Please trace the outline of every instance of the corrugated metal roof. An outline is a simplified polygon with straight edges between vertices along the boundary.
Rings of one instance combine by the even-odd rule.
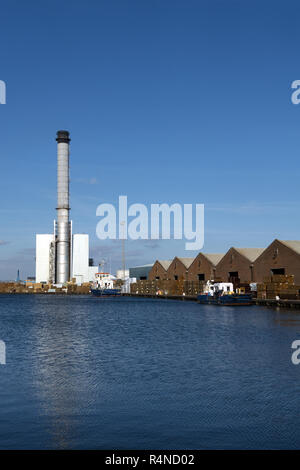
[[[195,258],[176,258],[178,259],[183,263],[186,268],[189,268],[192,263],[193,262]]]
[[[128,269],[142,268],[145,267],[149,267],[153,266],[153,263],[149,264],[134,266]]]
[[[134,277],[138,279],[144,278],[148,278],[148,275],[153,266],[152,264],[148,264],[148,265],[137,266],[129,268],[129,275],[130,277]]]
[[[241,248],[233,247],[235,250],[247,258],[249,261],[254,262],[262,253],[265,249],[266,248]]]
[[[172,260],[157,260],[162,266],[165,270],[167,270],[172,262]]]
[[[300,254],[300,240],[279,240],[279,242],[280,242],[297,253]]]
[[[223,257],[225,255],[224,253],[220,254],[202,253],[201,253],[204,257],[208,259],[215,267]]]

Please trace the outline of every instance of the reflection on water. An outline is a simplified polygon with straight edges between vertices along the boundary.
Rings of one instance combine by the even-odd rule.
[[[300,310],[282,309],[278,308],[276,308],[277,314],[274,319],[275,322],[282,326],[295,327],[297,328],[300,333]]]
[[[227,307],[205,306],[190,302],[131,299],[102,300],[90,297],[0,296],[0,337],[7,343],[7,365],[0,369],[0,448],[199,448],[296,448],[300,445],[298,403],[300,388],[300,368],[291,364],[291,342],[300,337],[300,312],[253,307]]]
[[[72,434],[73,421],[72,416],[79,416],[82,409],[92,406],[93,380],[93,365],[89,359],[90,355],[87,326],[86,322],[82,319],[78,328],[74,328],[70,316],[69,310],[65,304],[57,302],[55,310],[52,314],[44,317],[42,328],[38,314],[32,332],[35,339],[35,349],[32,357],[34,372],[34,384],[42,408],[40,412],[49,417],[49,431],[53,436],[53,447],[65,448],[69,446],[68,436]]]

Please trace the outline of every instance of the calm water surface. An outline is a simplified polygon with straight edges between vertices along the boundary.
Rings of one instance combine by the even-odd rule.
[[[0,295],[0,339],[7,343],[7,365],[0,365],[0,449],[113,449],[164,448],[168,449],[267,448],[300,448],[300,367],[291,363],[291,342],[300,338],[300,312],[251,307],[240,308],[205,306],[190,302],[138,299],[99,299],[86,296],[12,296]]]

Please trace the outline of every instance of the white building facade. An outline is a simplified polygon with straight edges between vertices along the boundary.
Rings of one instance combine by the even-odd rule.
[[[37,234],[36,237],[36,283],[46,283],[50,282],[51,275],[50,274],[51,269],[50,266],[50,259],[51,245],[54,241],[54,234]]]
[[[72,246],[73,250],[72,261],[72,278],[76,278],[76,284],[80,284],[95,281],[95,275],[98,271],[98,266],[89,266],[89,236],[86,234],[74,234]]]
[[[81,284],[88,281],[89,275],[88,276],[89,258],[89,236],[86,234],[73,234],[73,241],[72,246],[73,250],[72,259],[72,275],[71,277],[76,279],[76,284]]]
[[[98,266],[89,266],[89,234],[74,234],[72,237],[71,250],[71,254],[70,258],[71,262],[70,271],[70,279],[75,278],[76,284],[80,285],[84,283],[95,281],[95,276],[98,271]],[[36,282],[47,283],[55,282],[55,238],[54,234],[36,234]]]

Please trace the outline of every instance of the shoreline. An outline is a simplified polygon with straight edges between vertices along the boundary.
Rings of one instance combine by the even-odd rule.
[[[253,299],[253,305],[256,306],[283,308],[294,309],[300,309],[300,300],[276,299]],[[120,297],[145,298],[161,300],[168,300],[189,301],[197,302],[197,296],[166,295],[142,294],[123,293]],[[0,292],[0,296],[3,295],[37,295],[68,296],[84,296],[88,295],[92,296],[90,292],[65,292],[31,291],[17,291],[13,292],[9,291],[5,292],[4,291]]]

